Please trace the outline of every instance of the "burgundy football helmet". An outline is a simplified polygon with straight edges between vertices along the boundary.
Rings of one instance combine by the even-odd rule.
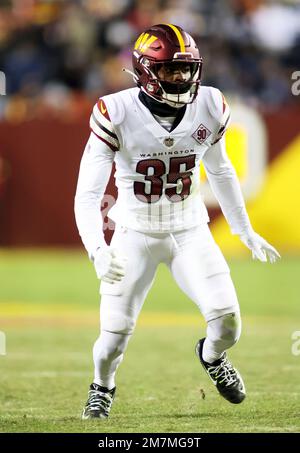
[[[194,101],[197,95],[201,79],[202,61],[198,48],[193,38],[180,27],[170,24],[160,24],[153,26],[142,33],[138,38],[135,44],[132,57],[134,73],[134,79],[138,86],[150,96],[159,101],[164,102],[174,107],[180,107]],[[160,68],[165,65],[170,70],[173,66],[175,70],[180,68],[180,64],[183,65],[188,75],[184,79],[175,81],[167,81],[159,77],[158,73]]]

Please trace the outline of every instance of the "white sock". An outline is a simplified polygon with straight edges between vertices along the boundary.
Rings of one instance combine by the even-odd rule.
[[[226,350],[233,346],[239,339],[241,331],[241,321],[239,312],[234,312],[215,319],[208,322],[207,329],[207,333],[203,348],[202,356],[204,361],[208,363],[212,363],[217,360],[220,359],[224,352]]]
[[[94,370],[94,383],[106,387],[110,390],[115,387],[115,374],[117,369],[123,358],[123,353],[124,353],[131,335],[120,334],[104,331],[102,331],[99,337],[96,341],[93,348]]]

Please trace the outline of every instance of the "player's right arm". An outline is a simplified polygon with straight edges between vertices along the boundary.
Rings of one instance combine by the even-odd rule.
[[[76,222],[81,238],[90,258],[94,263],[96,271],[98,277],[110,283],[120,280],[124,274],[123,269],[123,262],[121,258],[117,256],[114,250],[107,246],[103,232],[103,222],[100,208],[102,199],[110,176],[114,159],[114,154],[118,148],[118,139],[114,132],[104,103],[98,103],[94,108],[90,122],[92,132],[87,143],[81,160],[76,192],[75,199],[75,214]],[[96,109],[99,109],[98,114]],[[102,106],[102,113],[100,110]]]
[[[209,104],[210,112],[216,120],[218,125],[216,134],[213,140],[212,145],[206,152],[203,158],[203,163],[205,167],[208,180],[212,190],[216,197],[233,234],[238,234],[241,240],[252,252],[253,258],[265,261],[275,262],[280,256],[276,249],[254,231],[247,213],[240,185],[234,168],[227,155],[224,136],[223,136],[229,123],[230,113],[229,107],[223,95],[219,90],[213,89],[211,92],[211,103]]]
[[[238,235],[243,243],[252,251],[253,258],[266,262],[268,258],[271,263],[276,261],[280,256],[276,249],[272,246],[263,238],[256,233],[252,227],[246,209],[240,185],[234,168],[227,155],[225,145],[224,137],[219,140],[208,150],[203,158],[203,161],[211,188],[217,199],[224,215],[231,229],[231,232]]]

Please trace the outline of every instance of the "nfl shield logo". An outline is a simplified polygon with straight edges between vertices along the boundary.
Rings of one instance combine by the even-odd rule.
[[[166,138],[165,137],[164,144],[165,146],[169,147],[173,146],[174,142],[174,139],[170,137]]]

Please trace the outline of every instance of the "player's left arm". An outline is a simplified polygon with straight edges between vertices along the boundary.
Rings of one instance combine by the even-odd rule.
[[[206,152],[203,158],[203,161],[210,186],[219,203],[223,213],[230,227],[232,234],[238,234],[241,240],[252,252],[252,257],[265,262],[269,259],[271,263],[275,262],[280,256],[276,249],[254,231],[247,213],[239,181],[234,168],[226,153],[225,140],[223,136],[224,131],[221,131],[221,136]]]

